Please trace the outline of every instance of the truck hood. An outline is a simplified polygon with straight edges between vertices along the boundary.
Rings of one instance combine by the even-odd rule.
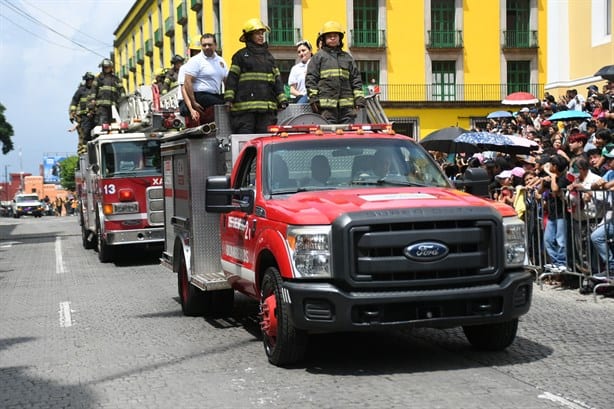
[[[376,188],[341,190],[333,190],[302,192],[286,196],[280,196],[268,201],[267,206],[267,216],[272,219],[291,224],[313,225],[324,224],[329,224],[341,214],[352,212],[384,210],[406,208],[417,208],[432,207],[443,208],[447,207],[494,206],[502,216],[512,216],[516,214],[512,207],[487,200],[453,189],[420,187],[412,188],[404,188],[392,187],[390,188]]]

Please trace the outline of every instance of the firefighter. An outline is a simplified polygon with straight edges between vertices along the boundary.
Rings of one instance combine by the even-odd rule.
[[[311,107],[314,112],[319,113],[327,120],[332,123],[353,123],[357,114],[356,109],[364,108],[366,103],[362,89],[362,83],[356,62],[350,54],[342,50],[343,46],[344,31],[340,23],[333,21],[325,22],[318,36],[317,44],[323,44],[309,62],[306,75],[306,86]]]
[[[178,75],[180,68],[183,64],[185,60],[182,56],[178,55],[174,55],[171,60],[172,67],[166,71],[164,82],[164,92],[161,92],[161,94],[165,94],[171,89],[177,86],[178,82]]]
[[[154,82],[153,82],[157,87],[160,95],[162,95],[168,92],[168,88],[166,86],[165,82],[166,74],[167,70],[164,68],[160,68],[155,71],[154,76]]]
[[[245,22],[239,41],[246,43],[246,47],[239,50],[233,55],[230,69],[226,81],[226,90],[224,94],[225,105],[230,112],[230,123],[233,133],[263,133],[267,131],[267,126],[277,123],[277,110],[286,108],[288,104],[279,70],[265,40],[265,33],[271,29],[256,17]]]
[[[113,73],[113,62],[108,59],[103,59],[99,65],[101,71],[96,78],[95,86],[96,94],[96,104],[97,124],[101,125],[104,123],[111,123],[113,118],[112,115],[112,107],[118,105],[120,99],[124,96],[125,92],[120,79]]]
[[[82,78],[82,82],[73,96],[70,107],[70,118],[71,122],[77,122],[77,128],[79,136],[77,151],[79,155],[85,153],[87,149],[86,144],[91,138],[91,132],[95,125],[95,91],[94,82],[95,76],[90,72],[86,72]]]

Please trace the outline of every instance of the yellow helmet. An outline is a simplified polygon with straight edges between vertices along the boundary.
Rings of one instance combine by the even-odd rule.
[[[243,33],[238,41],[246,42],[246,35],[254,31],[261,30],[265,30],[266,32],[270,32],[270,28],[266,25],[258,18],[253,18],[246,21],[243,28]]]
[[[339,33],[341,39],[345,38],[344,37],[345,32],[341,24],[335,21],[329,21],[324,23],[322,28],[318,35],[318,36],[322,36],[328,33]]]
[[[195,35],[197,36],[193,36],[190,41],[188,46],[189,50],[200,51],[201,49],[201,35]]]

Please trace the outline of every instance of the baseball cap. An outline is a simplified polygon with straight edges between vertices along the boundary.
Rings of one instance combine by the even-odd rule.
[[[512,171],[510,170],[505,170],[496,175],[496,178],[500,179],[504,179],[512,177]]]
[[[549,120],[545,120],[541,122],[541,125],[544,126],[551,126],[552,124],[553,123]]]
[[[525,113],[526,113],[530,111],[528,107],[524,107],[518,112]]]
[[[594,92],[598,92],[598,87],[595,85],[591,85],[587,87],[587,89]]]

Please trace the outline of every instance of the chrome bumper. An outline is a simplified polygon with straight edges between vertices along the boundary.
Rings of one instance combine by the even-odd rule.
[[[106,241],[108,245],[140,244],[149,244],[158,243],[162,244],[164,241],[164,227],[157,227],[155,228],[129,230],[109,231],[106,232]]]

